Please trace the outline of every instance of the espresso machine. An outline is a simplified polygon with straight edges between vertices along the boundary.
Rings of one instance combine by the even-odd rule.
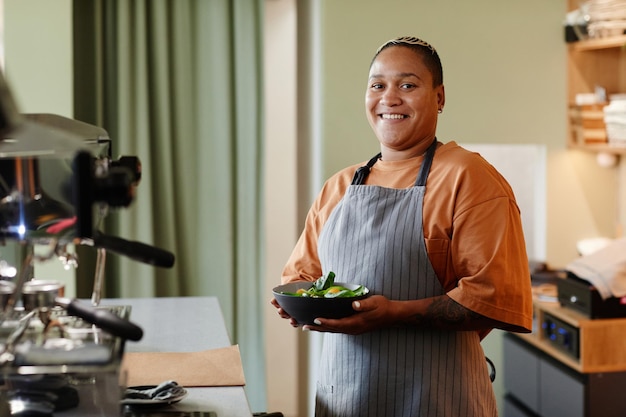
[[[99,127],[53,114],[19,114],[4,77],[0,72],[0,248],[8,242],[16,243],[23,248],[24,258],[13,277],[0,274],[0,416],[64,415],[74,409],[81,416],[119,416],[125,377],[120,371],[125,341],[139,341],[143,335],[142,327],[130,322],[130,306],[99,306],[104,277],[104,264],[108,250],[158,267],[173,267],[174,255],[167,251],[142,243],[111,236],[102,232],[103,221],[110,208],[127,208],[133,201],[142,174],[140,160],[132,155],[114,159],[111,155],[111,141],[106,131]],[[63,285],[57,281],[33,277],[34,262],[61,262],[69,266],[77,266],[78,259],[73,250],[78,245],[93,247],[97,254],[91,302],[65,298]],[[34,251],[34,246],[43,247],[43,251]]]

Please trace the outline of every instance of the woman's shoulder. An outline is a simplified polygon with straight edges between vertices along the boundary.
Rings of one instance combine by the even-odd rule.
[[[446,143],[439,147],[435,156],[437,159],[437,163],[444,165],[447,170],[456,170],[469,173],[473,172],[475,170],[479,172],[489,171],[492,172],[497,172],[495,168],[479,153],[465,148],[454,141]]]
[[[477,152],[469,150],[452,141],[440,146],[435,156],[431,173],[444,178],[447,178],[446,182],[453,178],[455,179],[454,184],[458,187],[466,186],[471,184],[472,188],[476,188],[484,190],[490,189],[494,192],[499,192],[510,193],[510,186],[506,180],[496,168]]]
[[[475,163],[484,158],[482,158],[479,153],[470,150],[460,145],[455,141],[449,141],[451,142],[443,143],[437,150],[436,157],[444,158],[447,160],[456,160],[460,162],[463,161],[467,163]]]

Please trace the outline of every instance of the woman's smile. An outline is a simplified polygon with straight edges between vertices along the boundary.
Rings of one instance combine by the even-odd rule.
[[[387,120],[392,120],[403,119],[407,117],[409,117],[408,116],[401,114],[386,114],[384,113],[380,115],[381,118]]]

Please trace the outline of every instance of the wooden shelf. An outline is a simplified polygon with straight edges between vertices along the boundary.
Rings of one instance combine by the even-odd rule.
[[[573,149],[581,150],[586,152],[599,153],[607,153],[617,155],[622,155],[626,154],[626,146],[613,146],[606,144],[570,144],[568,148]]]
[[[607,37],[605,38],[589,39],[571,43],[569,45],[569,49],[576,51],[589,51],[605,49],[616,48],[626,48],[626,35],[620,35],[622,36]]]
[[[594,373],[626,371],[626,318],[610,319],[592,319],[569,308],[562,307],[558,302],[542,302],[536,301],[534,305],[537,327],[531,334],[517,334],[521,338],[569,367],[581,373]],[[579,329],[579,341],[580,351],[579,358],[575,358],[556,347],[546,337],[541,326],[546,313],[563,321]]]
[[[622,147],[605,140],[604,142],[584,139],[601,139],[596,136],[597,132],[582,130],[586,121],[588,123],[586,129],[602,129],[602,127],[588,127],[596,120],[582,119],[571,111],[578,94],[593,94],[598,86],[603,87],[608,95],[626,93],[626,34],[617,36],[588,39],[567,44],[568,57],[567,62],[567,99],[569,104],[568,121],[568,135],[567,144],[568,148],[594,153],[607,153],[615,155],[626,155],[626,146]],[[569,0],[569,10],[577,8],[578,4],[573,0]]]

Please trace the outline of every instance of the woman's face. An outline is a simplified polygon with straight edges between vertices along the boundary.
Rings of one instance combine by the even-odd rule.
[[[375,59],[370,69],[365,102],[368,120],[381,145],[384,160],[403,159],[421,155],[432,142],[436,132],[438,110],[443,108],[445,97],[443,85],[433,88],[432,74],[423,63],[421,56],[409,48],[400,46],[392,46],[382,51]]]

